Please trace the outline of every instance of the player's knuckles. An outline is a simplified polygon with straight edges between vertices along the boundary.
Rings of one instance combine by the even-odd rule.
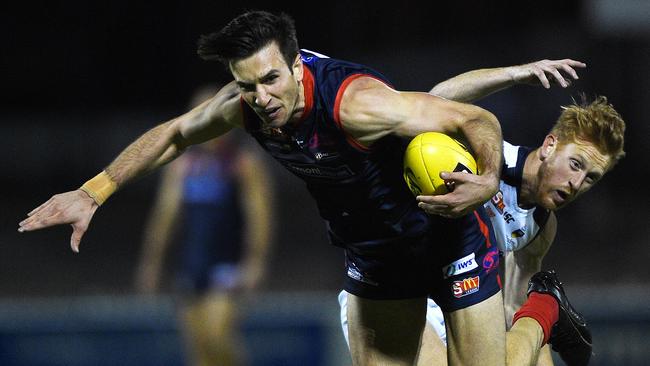
[[[58,202],[54,202],[48,207],[48,211],[51,212],[56,212],[61,210],[62,208],[61,204]]]

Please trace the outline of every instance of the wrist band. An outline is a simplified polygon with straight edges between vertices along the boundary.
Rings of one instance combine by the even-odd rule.
[[[83,184],[80,189],[85,192],[100,206],[117,190],[117,185],[108,174],[104,171],[103,171],[97,175]]]

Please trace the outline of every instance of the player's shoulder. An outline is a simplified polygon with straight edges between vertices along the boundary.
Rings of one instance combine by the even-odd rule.
[[[387,82],[387,80],[381,73],[366,65],[347,60],[330,57],[321,53],[305,49],[301,49],[300,53],[302,62],[315,76],[315,80],[317,84],[329,85],[330,84],[339,87],[341,82],[343,82],[351,76],[360,77],[366,76]]]
[[[521,146],[514,145],[504,140],[503,143],[503,155],[504,163],[506,167],[516,167],[517,163]]]
[[[514,145],[504,140],[503,143],[503,163],[501,176],[501,180],[506,184],[516,187],[520,187],[522,182],[523,172],[525,163],[528,156],[533,150],[531,147]]]
[[[327,59],[331,59],[330,57],[321,53],[306,49],[302,48],[304,49],[300,49],[300,53],[302,61],[306,63],[310,63],[314,62],[318,60]]]

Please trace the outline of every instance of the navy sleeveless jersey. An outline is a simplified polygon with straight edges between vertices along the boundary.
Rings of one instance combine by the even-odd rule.
[[[233,162],[237,160],[235,154],[231,148],[220,147],[219,151],[215,152],[190,150],[187,157],[189,162],[183,183],[182,206],[184,222],[182,236],[184,254],[182,258],[184,270],[194,272],[203,273],[216,263],[238,263],[242,256],[243,225],[244,225],[238,188],[239,182]]]
[[[339,104],[345,89],[350,82],[360,76],[369,76],[388,84],[386,78],[374,70],[361,65],[334,59],[308,51],[303,50],[301,54],[304,67],[305,111],[301,121],[293,126],[286,125],[278,129],[266,129],[253,110],[242,100],[246,130],[260,143],[263,148],[290,171],[305,181],[309,191],[317,203],[321,217],[327,221],[332,244],[345,247],[355,243],[372,244],[376,241],[384,242],[399,238],[417,236],[428,228],[428,216],[419,208],[402,178],[403,154],[408,141],[394,136],[388,136],[376,142],[368,150],[344,132],[339,119]]]

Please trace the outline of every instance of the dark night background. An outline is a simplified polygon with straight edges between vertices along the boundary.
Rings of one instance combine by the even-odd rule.
[[[220,64],[201,61],[194,52],[198,36],[212,32],[245,9],[284,10],[296,18],[300,46],[335,57],[367,64],[386,74],[400,90],[427,90],[440,81],[470,69],[512,65],[543,59],[573,58],[589,64],[572,88],[547,90],[522,85],[489,97],[477,103],[495,113],[502,123],[505,138],[514,144],[538,145],[558,115],[561,107],[581,92],[606,95],[627,121],[626,145],[627,157],[597,186],[579,201],[558,213],[560,232],[544,266],[557,269],[566,283],[589,286],[644,283],[650,274],[650,225],[647,187],[650,128],[646,113],[650,100],[648,65],[650,61],[650,7],[636,1],[485,2],[427,2],[426,6],[406,1],[388,5],[349,1],[330,4],[319,2],[244,2],[170,0],[161,2],[127,1],[72,2],[56,1],[25,4],[20,9],[3,7],[0,17],[2,36],[2,71],[0,169],[2,175],[0,249],[0,297],[57,296],[132,292],[132,276],[140,248],[141,230],[156,188],[157,174],[146,177],[120,192],[98,211],[77,255],[69,250],[69,226],[22,234],[15,231],[27,212],[56,193],[76,188],[110,162],[126,145],[148,129],[183,112],[194,89],[208,83],[227,81],[228,75]],[[301,182],[269,160],[274,175],[268,179],[277,189],[278,239],[272,252],[270,272],[264,290],[338,290],[343,274],[342,251],[327,244],[324,227]]]

